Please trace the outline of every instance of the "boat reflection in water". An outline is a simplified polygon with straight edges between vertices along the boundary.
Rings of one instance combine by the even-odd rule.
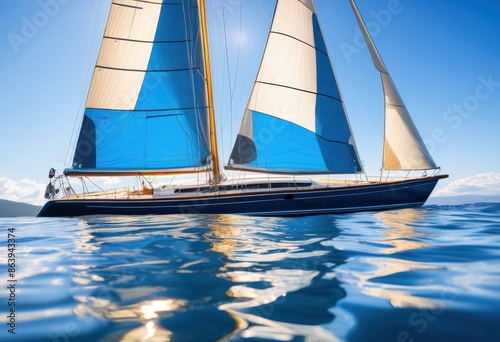
[[[327,276],[327,265],[337,261],[334,249],[322,247],[321,242],[327,239],[315,227],[328,227],[331,239],[339,233],[331,223],[332,218],[299,219],[293,222],[294,227],[289,227],[291,221],[277,218],[259,219],[240,216],[220,216],[210,224],[211,231],[206,235],[213,245],[212,250],[222,253],[226,256],[228,262],[222,267],[219,276],[229,280],[233,284],[226,293],[232,299],[219,306],[220,310],[228,312],[237,322],[237,329],[229,336],[247,338],[260,338],[278,340],[291,340],[295,337],[308,338],[315,338],[322,341],[338,341],[336,337],[322,326],[332,321],[335,317],[329,311],[345,294],[338,281]]]
[[[220,254],[207,252],[211,246],[203,237],[208,230],[208,218],[201,216],[188,217],[179,215],[171,217],[166,221],[164,217],[147,216],[137,217],[93,217],[84,223],[82,238],[77,247],[85,256],[87,266],[78,267],[74,275],[79,285],[74,298],[76,303],[74,311],[83,323],[91,317],[97,318],[104,328],[94,334],[109,340],[131,341],[150,340],[160,341],[179,340],[196,340],[196,336],[203,336],[208,340],[217,340],[234,330],[234,319],[217,309],[218,304],[226,299],[225,291],[230,287],[225,280],[215,276],[221,265],[219,261]],[[209,319],[215,320],[218,325],[216,330]]]
[[[426,243],[416,240],[427,235],[423,233],[415,231],[415,223],[422,220],[427,214],[425,210],[406,209],[406,210],[391,211],[381,212],[374,215],[386,229],[384,231],[387,236],[384,240],[385,243],[394,247],[392,248],[384,248],[380,250],[380,253],[387,254],[394,254],[400,252],[424,248],[428,246]]]
[[[81,239],[77,243],[77,252],[81,254],[85,264],[75,268],[73,279],[77,285],[74,297],[75,305],[74,312],[82,323],[91,318],[100,322],[99,336],[122,341],[155,340],[222,340],[243,338],[267,338],[279,340],[288,340],[296,338],[318,338],[322,341],[338,341],[333,333],[323,327],[336,319],[330,310],[347,294],[330,270],[346,262],[333,247],[323,246],[322,242],[336,238],[340,232],[335,225],[337,218],[333,216],[287,219],[220,215],[171,216],[167,223],[164,217],[153,216],[139,217],[94,217],[82,223]]]

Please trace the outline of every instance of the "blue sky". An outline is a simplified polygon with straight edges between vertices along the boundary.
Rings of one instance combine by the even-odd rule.
[[[375,43],[434,159],[451,178],[440,184],[437,194],[460,194],[465,187],[458,186],[473,184],[478,193],[500,192],[500,61],[500,3],[492,0],[432,1],[400,0],[358,0],[358,6],[372,33]],[[72,153],[69,149],[72,140],[74,125],[79,122],[108,4],[108,0],[22,0],[0,2],[0,60],[2,80],[0,84],[0,114],[3,128],[0,137],[0,198],[40,203],[50,166],[62,171]],[[226,162],[262,55],[274,7],[275,0],[207,0],[216,108],[222,162]],[[383,126],[383,98],[379,75],[373,67],[369,54],[360,37],[348,0],[316,0],[316,6],[362,159],[369,174],[376,175],[380,167]]]

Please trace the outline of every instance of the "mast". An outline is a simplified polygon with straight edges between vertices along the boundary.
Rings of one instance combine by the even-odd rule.
[[[212,173],[213,171],[214,182],[217,183],[220,181],[220,169],[218,157],[215,117],[213,99],[213,92],[211,74],[211,68],[209,50],[209,46],[205,4],[205,0],[199,0],[200,17],[201,25],[201,29],[203,40],[203,45],[205,64],[206,72],[207,92],[209,111],[210,144],[211,148],[213,168]]]

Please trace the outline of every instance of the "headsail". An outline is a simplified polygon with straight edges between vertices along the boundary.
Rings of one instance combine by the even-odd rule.
[[[189,172],[207,168],[211,153],[209,134],[209,121],[203,39],[200,30],[200,17],[197,0],[113,0],[87,99],[81,130],[77,141],[72,168],[65,174],[84,173],[115,174]]]
[[[383,165],[383,170],[419,170],[436,169],[436,165],[430,155],[407,110],[378,52],[364,23],[354,0],[350,1],[357,20],[362,32],[377,70],[381,73],[382,81],[385,97],[385,117]]]
[[[313,0],[278,0],[267,44],[261,64],[228,165],[225,169],[230,169],[286,173],[354,173],[362,171],[351,130],[316,14]]]

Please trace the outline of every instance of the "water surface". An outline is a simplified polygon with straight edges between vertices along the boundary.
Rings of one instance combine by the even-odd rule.
[[[99,216],[69,219],[47,218],[0,218],[0,270],[1,274],[0,311],[3,318],[0,339],[4,341],[381,341],[497,341],[500,334],[500,204],[477,204],[457,206],[429,206],[418,209],[295,218],[266,218],[229,215],[140,216],[128,217]],[[7,228],[14,228],[16,239],[16,335],[8,333],[8,301]]]

